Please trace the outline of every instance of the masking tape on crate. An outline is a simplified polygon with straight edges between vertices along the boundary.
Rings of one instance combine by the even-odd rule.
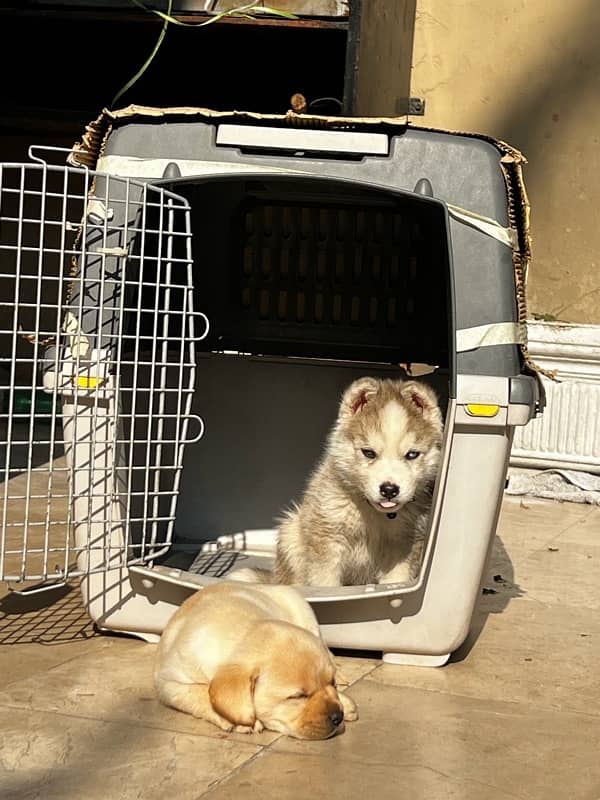
[[[456,330],[456,350],[460,353],[483,347],[498,345],[517,345],[525,342],[525,327],[517,322],[503,322],[483,325]]]
[[[253,172],[287,174],[307,174],[300,170],[242,163],[165,158],[154,158],[150,159],[128,156],[108,155],[99,158],[96,168],[98,172],[122,177],[143,178],[162,178],[168,165],[175,163],[180,171],[182,177],[189,176],[206,175],[229,173],[244,173]]]
[[[518,247],[518,241],[517,232],[512,228],[503,226],[494,219],[480,215],[451,204],[447,204],[448,211],[451,217],[458,221],[476,229],[482,233],[493,238],[502,243],[512,248]]]
[[[128,249],[122,247],[117,246],[113,247],[99,247],[92,250],[92,252],[97,254],[117,257],[124,258],[128,256]]]
[[[106,155],[99,158],[96,167],[98,172],[123,177],[146,178],[162,178],[167,167],[173,163],[177,164],[182,176],[225,173],[240,173],[260,171],[267,173],[282,173],[307,174],[303,171],[262,165],[258,167],[253,164],[185,159],[154,158],[150,159],[130,156]],[[449,214],[457,221],[470,226],[512,248],[519,246],[516,230],[502,226],[495,220],[451,204],[447,204]]]

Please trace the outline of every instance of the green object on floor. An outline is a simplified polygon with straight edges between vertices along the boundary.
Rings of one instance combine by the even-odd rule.
[[[42,416],[40,421],[49,421],[49,416],[53,411],[53,396],[40,390],[34,392],[26,390],[15,390],[13,394],[13,414],[23,415],[31,413],[32,401],[34,397],[34,417]],[[3,413],[9,413],[10,405],[10,391],[4,393],[3,402]],[[56,414],[60,413],[61,409],[60,399],[57,398],[56,409]]]

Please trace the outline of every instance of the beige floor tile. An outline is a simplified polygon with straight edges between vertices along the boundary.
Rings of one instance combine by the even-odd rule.
[[[360,720],[349,724],[342,735],[326,742],[305,742],[283,738],[273,744],[270,750],[288,753],[289,759],[277,768],[269,764],[270,754],[253,763],[221,787],[214,797],[239,797],[232,789],[253,774],[255,782],[270,780],[269,789],[273,797],[307,798],[308,794],[290,790],[290,777],[280,768],[295,769],[297,781],[306,780],[321,797],[359,798],[377,796],[434,800],[445,798],[495,798],[529,800],[596,800],[600,795],[600,762],[596,756],[600,736],[600,717],[551,711],[518,704],[475,699],[444,693],[383,685],[367,677],[352,688],[360,712]]]
[[[321,755],[299,755],[291,753],[267,751],[245,766],[208,793],[205,800],[254,800],[261,798],[272,800],[306,800],[322,798],[329,800],[402,800],[481,800],[487,797],[501,797],[505,800],[511,800],[512,796],[506,794],[488,795],[488,785],[466,781],[459,775],[447,775],[440,769],[416,763],[404,763],[395,756],[391,762],[365,765],[358,751],[352,759],[339,759],[335,746],[331,740],[316,745]]]
[[[48,645],[33,643],[0,646],[0,691],[16,681],[20,681],[37,675],[44,674],[49,670],[59,665],[74,661],[81,656],[89,656],[91,652],[95,653],[97,659],[101,658],[100,651],[104,649],[104,645],[95,640],[67,642],[55,645]]]
[[[515,571],[516,579],[528,598],[540,602],[580,608],[600,609],[600,541],[596,544],[584,544],[568,542],[561,534],[551,545],[532,553],[520,561]]]
[[[31,711],[40,711],[122,723],[129,723],[185,733],[196,733],[215,738],[227,737],[222,731],[212,724],[166,707],[158,702],[154,689],[152,675],[156,646],[133,638],[117,637],[102,637],[105,643],[101,653],[91,652],[45,671],[42,681],[37,674],[21,680],[13,681],[0,692],[0,705]],[[232,734],[228,737],[260,745],[273,741],[279,734],[266,731],[260,734]]]
[[[553,501],[527,497],[521,498],[505,496],[503,502],[497,530],[497,534],[511,553],[519,554],[532,552],[550,543],[558,536],[572,527],[578,525],[588,517],[592,509],[589,505]]]
[[[495,539],[492,557],[486,573],[486,582],[490,588],[499,589],[493,582],[493,575],[501,575],[505,582],[502,597],[506,599],[509,588],[511,597],[526,596],[528,587],[524,585],[532,577],[532,570],[523,571],[529,557],[540,560],[540,554],[552,554],[562,538],[586,522],[592,508],[573,504],[562,504],[552,501],[529,498],[521,499],[505,497]],[[545,565],[543,556],[538,568],[542,570]],[[536,578],[530,589],[538,587],[539,582]],[[537,571],[534,564],[533,575]]]
[[[374,657],[374,654],[362,651],[333,650],[338,673],[336,678],[339,685],[351,685],[362,678],[367,675],[381,663],[380,657]]]
[[[82,606],[78,588],[64,587],[48,593],[25,596],[9,590],[0,596],[0,688],[16,680],[20,680],[41,672],[80,656],[96,653],[104,647],[103,637],[95,634],[92,623]]]
[[[559,546],[565,542],[577,544],[581,544],[585,546],[597,544],[600,545],[600,506],[593,506],[585,517],[561,533],[556,544]]]
[[[0,707],[0,781],[2,800],[161,800],[172,797],[178,800],[196,800],[208,789],[258,753],[260,748],[233,740],[216,740],[202,736],[151,729],[126,723],[103,722],[65,715],[9,710]]]
[[[482,610],[475,619],[474,631],[485,623],[478,638],[457,652],[449,664],[436,669],[382,665],[369,675],[369,679],[382,684],[431,690],[486,700],[513,702],[547,709],[586,713],[600,716],[600,671],[597,666],[600,662],[600,617],[589,610],[548,606],[528,600],[515,600],[500,614]]]
[[[522,596],[539,602],[597,609],[600,605],[600,509],[589,505],[526,498],[521,505],[509,497],[504,503],[492,558],[487,573],[487,585],[495,574],[500,574],[507,582],[505,589],[510,585],[513,597]]]

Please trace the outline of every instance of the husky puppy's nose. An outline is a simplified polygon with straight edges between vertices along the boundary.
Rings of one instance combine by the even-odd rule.
[[[399,486],[390,482],[386,482],[381,484],[379,488],[381,495],[388,500],[391,500],[399,494]]]

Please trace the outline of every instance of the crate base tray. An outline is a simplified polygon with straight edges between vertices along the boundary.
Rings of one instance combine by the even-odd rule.
[[[176,540],[171,551],[158,563],[151,565],[130,565],[130,571],[143,574],[145,582],[165,581],[192,588],[199,588],[227,578],[234,570],[246,568],[272,571],[274,565],[277,535],[276,529],[245,530],[221,536],[214,540],[193,543],[184,539]],[[311,603],[363,598],[367,595],[393,596],[417,589],[417,582],[330,587],[298,586],[299,592]]]

